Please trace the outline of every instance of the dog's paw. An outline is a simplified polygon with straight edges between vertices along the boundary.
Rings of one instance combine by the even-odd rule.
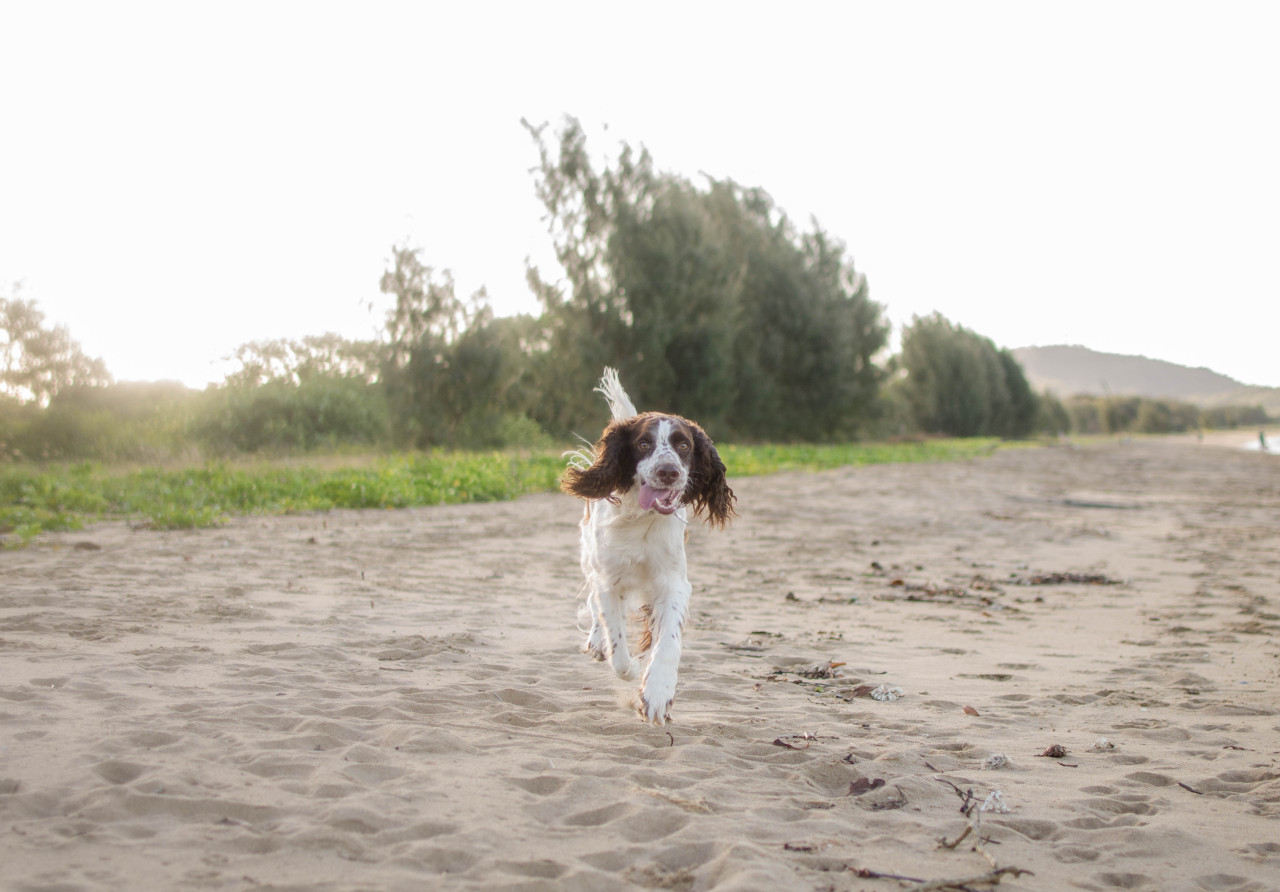
[[[633,680],[639,676],[641,671],[639,659],[631,658],[625,663],[623,663],[615,657],[612,663],[615,672],[618,677],[624,680]]]
[[[638,711],[642,719],[655,726],[661,726],[670,720],[670,708],[674,698],[649,695],[643,688],[639,692],[639,704]]]
[[[660,663],[650,666],[643,679],[639,691],[640,715],[651,724],[660,725],[669,720],[670,707],[675,698],[676,680],[675,673],[666,669],[664,665]]]
[[[608,657],[607,641],[602,626],[597,622],[592,622],[581,649],[585,653],[590,654],[594,660],[601,661]]]

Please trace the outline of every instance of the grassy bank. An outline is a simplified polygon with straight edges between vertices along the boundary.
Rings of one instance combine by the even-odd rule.
[[[6,548],[24,545],[43,531],[74,530],[96,520],[119,519],[157,529],[181,529],[213,526],[235,515],[269,514],[349,508],[390,508],[502,500],[556,489],[565,461],[557,452],[524,453],[511,451],[479,453],[447,452],[364,457],[340,460],[324,459],[211,464],[199,467],[164,469],[113,467],[89,463],[56,465],[0,464],[0,535]],[[725,446],[721,452],[732,476],[752,476],[787,471],[813,471],[848,465],[957,460],[989,454],[999,443],[990,439],[953,439],[891,444]]]

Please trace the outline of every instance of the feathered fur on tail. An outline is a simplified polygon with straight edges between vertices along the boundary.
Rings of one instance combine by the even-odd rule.
[[[605,367],[599,384],[594,390],[604,396],[609,406],[613,420],[620,421],[630,418],[638,414],[630,398],[620,383],[617,371],[610,367]]]
[[[629,396],[621,385],[616,368],[605,367],[598,386],[594,390],[604,396],[609,406],[612,419],[616,421],[626,420],[638,414]],[[581,448],[564,453],[569,466],[584,471],[592,465],[596,457],[595,447],[591,442],[579,437],[584,444]]]

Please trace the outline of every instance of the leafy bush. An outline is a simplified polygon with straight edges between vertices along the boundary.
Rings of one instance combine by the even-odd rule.
[[[173,382],[129,383],[90,387],[77,387],[61,390],[43,410],[33,404],[18,406],[0,404],[0,422],[13,418],[13,427],[0,423],[0,430],[10,430],[0,447],[0,457],[46,460],[151,461],[177,456],[190,448],[188,441],[190,422],[199,394]]]
[[[1040,406],[1020,366],[1007,350],[998,350],[990,340],[955,324],[938,314],[922,318],[916,317],[904,332],[900,364],[905,376],[899,386],[914,430],[959,437],[990,436],[1021,438],[1034,432]]]
[[[275,454],[303,453],[325,448],[374,446],[386,444],[388,424],[386,404],[379,389],[357,378],[331,377],[306,378],[300,383],[276,380],[254,387],[225,387],[208,393],[193,431],[195,439],[210,454],[256,453]]]
[[[1260,426],[1269,423],[1267,411],[1260,405],[1250,406],[1242,406],[1236,405],[1210,408],[1203,411],[1201,417],[1202,426],[1210,428],[1234,428],[1240,426]]]
[[[1080,395],[1061,403],[1070,421],[1070,432],[1078,434],[1117,434],[1132,433],[1153,434],[1182,433],[1204,428],[1233,427],[1235,423],[1266,424],[1266,413],[1259,407],[1222,407],[1214,409],[1203,409],[1191,403],[1131,396],[1121,397],[1098,397]],[[1251,419],[1242,423],[1238,419]]]

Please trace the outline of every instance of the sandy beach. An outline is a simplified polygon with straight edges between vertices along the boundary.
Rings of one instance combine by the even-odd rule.
[[[1000,890],[1277,890],[1280,876],[1280,457],[1185,440],[1007,450],[967,463],[867,467],[734,480],[741,516],[727,531],[692,527],[688,559],[695,592],[671,726],[647,727],[630,706],[631,687],[578,651],[577,502],[558,493],[487,505],[239,519],[215,530],[159,533],[108,523],[0,554],[0,887],[11,890],[507,890],[889,890],[927,888],[924,881],[1000,879]]]

